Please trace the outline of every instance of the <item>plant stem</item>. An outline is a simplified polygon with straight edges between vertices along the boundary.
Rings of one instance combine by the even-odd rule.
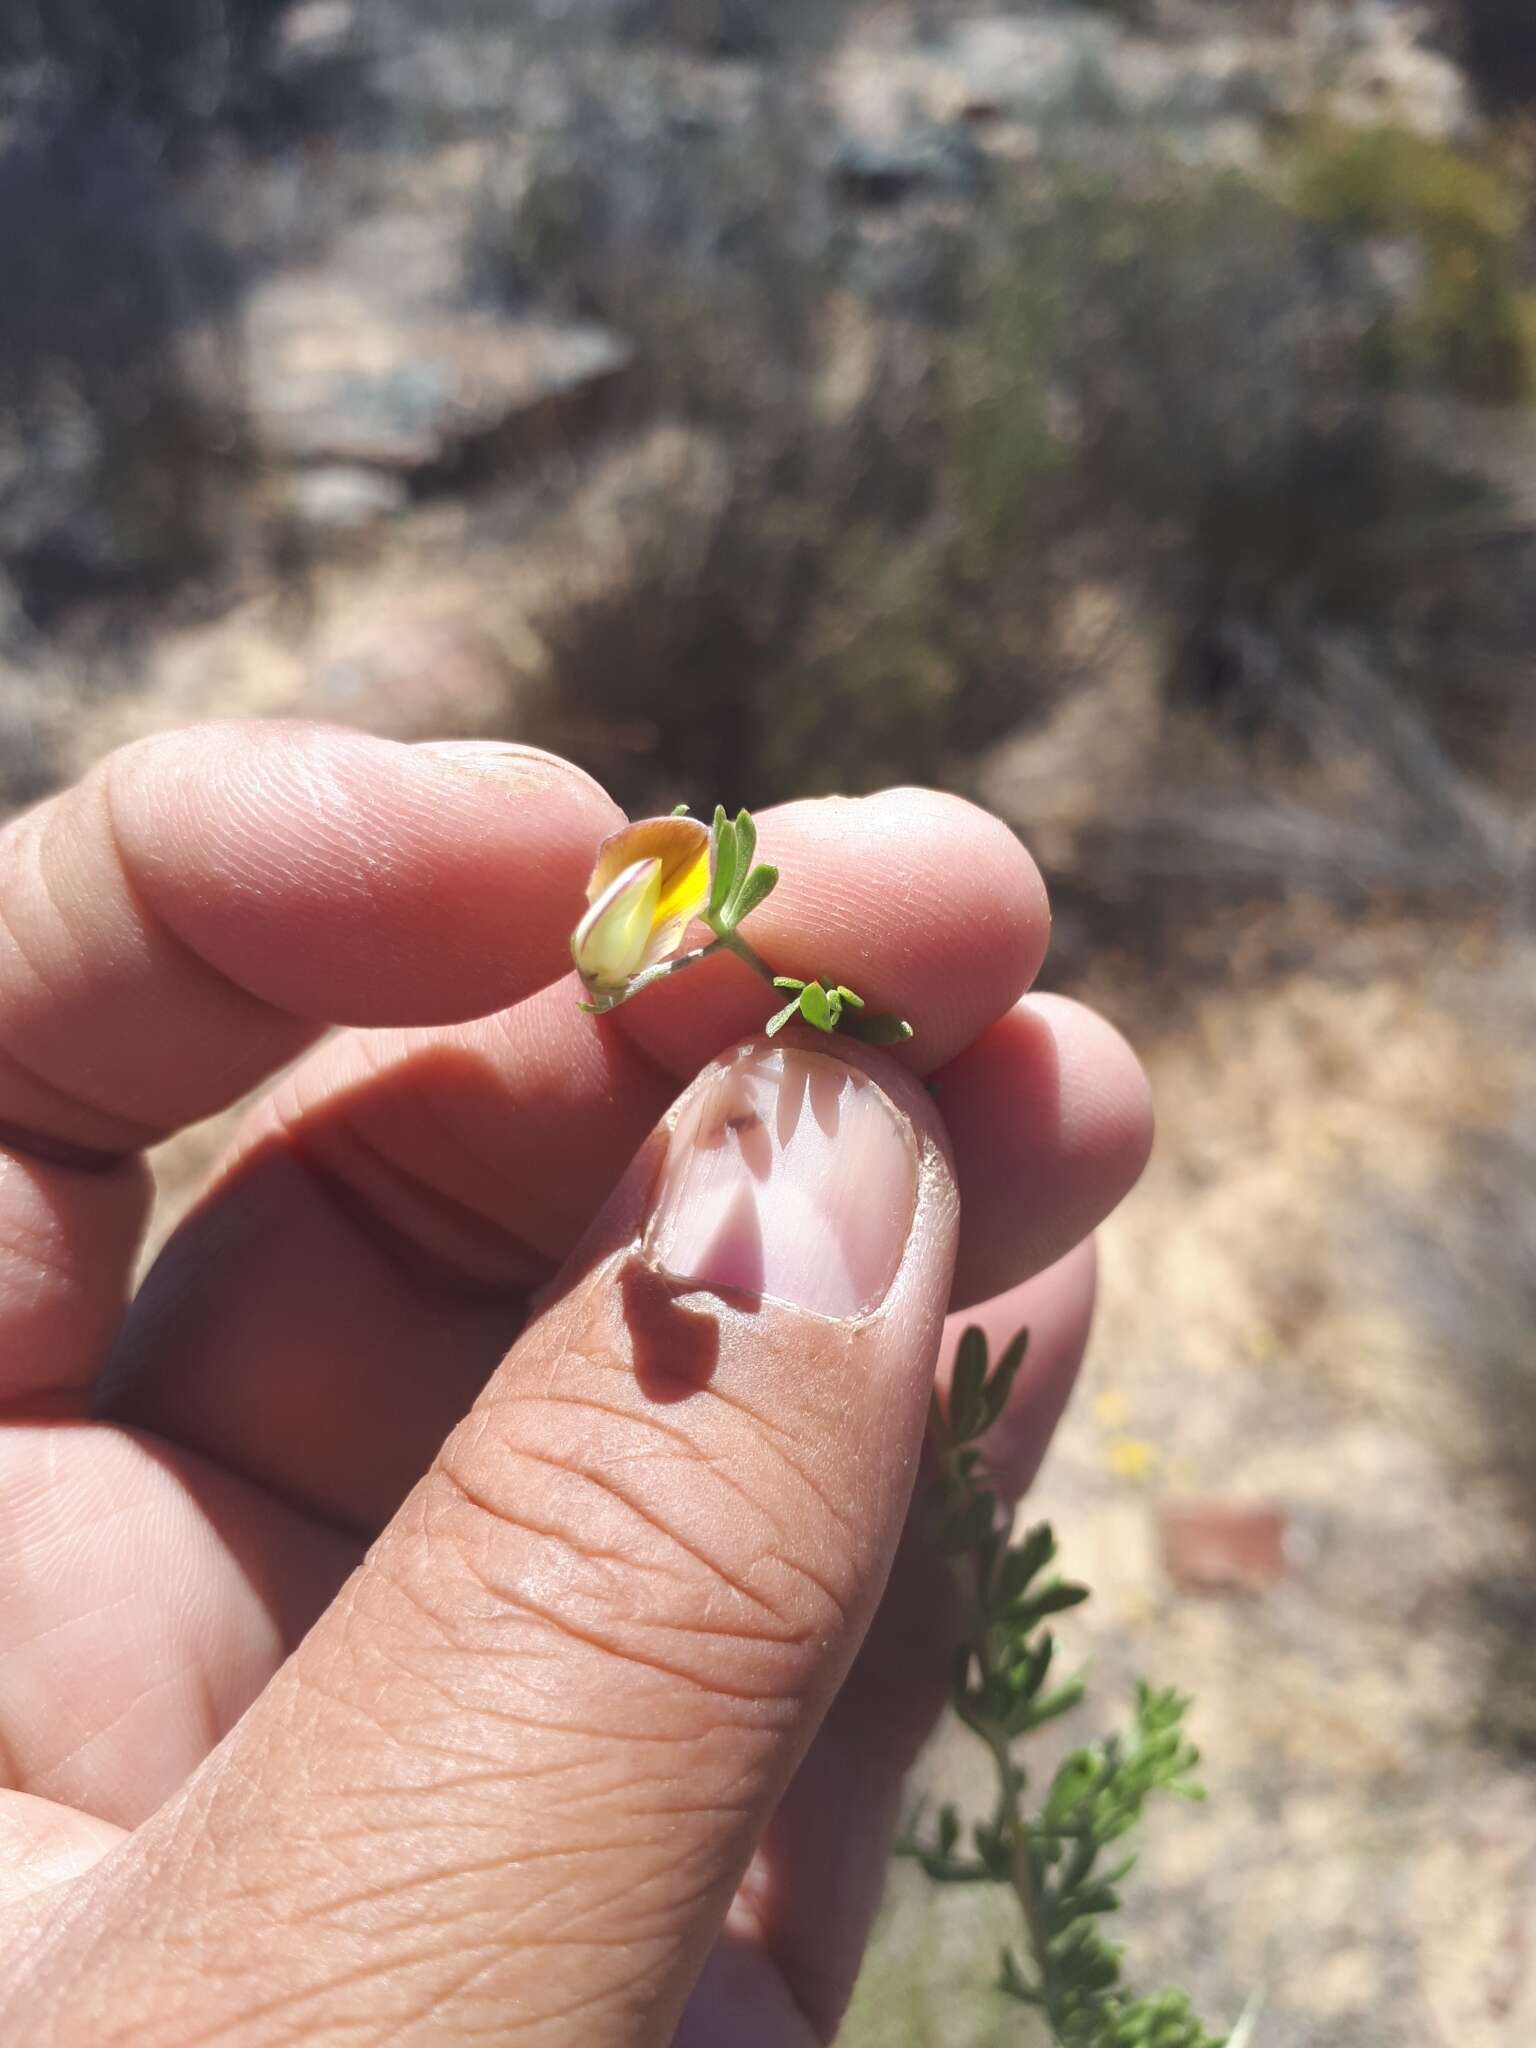
[[[771,986],[775,983],[773,971],[735,928],[719,931],[715,944],[702,950],[709,952],[722,948],[734,954]]]
[[[999,1775],[999,1820],[1012,1846],[1010,1886],[1018,1900],[1038,1981],[1036,1986],[1041,2006],[1054,2027],[1058,2024],[1057,1998],[1049,1952],[1049,1935],[1043,1918],[1031,1832],[1023,1811],[1024,1772],[1011,1760],[1008,1735],[991,1719],[971,1714],[957,1701],[959,1716],[990,1749]],[[978,1669],[984,1693],[993,1674],[989,1619],[990,1571],[981,1554],[970,1554],[970,1585],[961,1584],[965,1640]],[[940,1457],[953,1483],[972,1491],[952,1452],[940,1448]]]
[[[703,946],[681,954],[644,970],[632,979],[619,1000],[625,1000],[661,979],[695,964],[719,951],[728,942],[721,936]]]

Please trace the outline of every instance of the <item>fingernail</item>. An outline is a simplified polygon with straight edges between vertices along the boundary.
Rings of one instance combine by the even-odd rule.
[[[769,1297],[831,1319],[867,1314],[885,1298],[901,1263],[917,1205],[917,1153],[910,1127],[879,1087],[860,1071],[820,1054],[783,1047],[737,1057],[687,1103],[673,1131],[656,1191],[644,1249],[649,1260],[671,1277],[700,1288]]]
[[[447,739],[417,742],[419,749],[461,767],[501,773],[509,766],[532,761],[542,761],[549,758],[539,750],[514,742],[489,739]]]
[[[598,783],[581,767],[541,748],[516,741],[459,738],[416,742],[417,750],[428,753],[457,768],[492,777],[516,787],[521,783],[531,790],[547,788],[552,778],[569,782],[610,801]]]

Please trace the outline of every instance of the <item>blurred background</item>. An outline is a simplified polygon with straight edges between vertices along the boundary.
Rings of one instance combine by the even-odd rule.
[[[1153,1827],[1126,1931],[1139,1975],[1189,1983],[1214,2023],[1263,1992],[1257,2048],[1471,2048],[1536,2039],[1536,639],[1536,13],[1527,0],[1084,0],[0,0],[0,816],[130,737],[206,715],[313,715],[404,738],[510,734],[570,752],[636,810],[936,781],[996,808],[1042,859],[1059,913],[1048,982],[1099,1004],[1144,1050],[1160,1101],[1161,1143],[1143,1189],[1105,1231],[1104,1312],[1082,1393],[1037,1496],[1099,1598],[1062,1628],[1107,1715],[1138,1670],[1193,1690],[1212,1800]],[[973,1892],[934,1894],[903,1868],[844,2040],[853,2048],[987,2048],[1021,2037],[989,1992],[999,1925]],[[218,1135],[198,1132],[158,1162],[171,1213]],[[959,1741],[941,1737],[924,1775],[985,1794]]]

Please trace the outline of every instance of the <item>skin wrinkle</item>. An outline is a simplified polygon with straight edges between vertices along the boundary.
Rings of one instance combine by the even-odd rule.
[[[691,1456],[733,1492],[755,1513],[767,1520],[781,1540],[787,1535],[784,1522],[773,1507],[730,1475],[721,1458],[702,1455],[693,1439],[685,1442]],[[806,1579],[840,1615],[844,1613],[846,1604],[830,1583],[805,1563],[791,1560],[779,1549],[763,1552]],[[827,1509],[840,1533],[851,1538],[852,1532],[848,1524],[830,1508],[826,1497],[797,1468],[793,1468],[816,1496],[821,1506]],[[715,1389],[710,1391],[728,1407],[735,1406],[739,1412],[751,1414],[742,1404],[733,1404]],[[602,1412],[618,1415],[633,1427],[636,1418],[631,1414],[603,1407]],[[600,1407],[572,1397],[568,1405]],[[654,1428],[664,1427],[653,1417],[645,1416],[645,1423]],[[762,1603],[778,1615],[765,1598]],[[715,1568],[707,1557],[702,1562]],[[547,1395],[534,1398],[561,1399]],[[675,1436],[682,1433],[668,1431]]]
[[[608,1086],[602,1100],[615,1117],[621,1114],[621,1096],[633,1091],[638,1083],[648,1083],[658,1099],[667,1102],[678,1093],[678,1080],[652,1054],[630,1037],[617,1042],[623,1049],[623,1059],[635,1069],[625,1084],[614,1072],[614,1048],[605,1052],[595,1019],[590,1036],[583,1043],[600,1056],[600,1067]],[[527,1018],[523,1004],[512,1004],[491,1018],[483,1018],[475,1028],[500,1032],[506,1058],[515,1070],[522,1053],[517,1025]],[[571,999],[575,999],[575,978],[568,974],[564,981],[571,986]],[[554,1264],[562,1261],[567,1247],[561,1247]],[[488,1168],[496,1172],[496,1161],[487,1161]]]
[[[848,1516],[818,1480],[789,1453],[785,1446],[792,1441],[788,1426],[769,1408],[756,1408],[743,1398],[732,1394],[715,1380],[708,1389],[711,1400],[743,1417],[753,1434],[768,1443],[786,1467],[817,1500],[822,1509],[843,1534],[851,1534]],[[616,1372],[626,1384],[633,1379],[634,1360],[623,1344],[599,1330],[595,1318],[589,1318],[589,1328],[578,1354],[586,1364]],[[772,1512],[759,1497],[747,1495],[750,1505],[772,1518]],[[828,1364],[829,1377],[842,1370],[840,1361],[836,1368]],[[576,1351],[573,1343],[565,1346],[568,1355]],[[482,1431],[489,1425],[482,1421]]]
[[[583,1990],[569,2003],[542,2011],[534,2023],[542,2031],[551,2026],[562,2026],[571,2019],[594,2008],[605,2008],[620,2000],[637,2000],[642,1989],[650,1989],[653,1997],[658,1968],[653,1963],[637,1967],[632,1976],[621,1978],[599,1995]],[[468,1980],[474,1982],[494,1969],[494,1961]],[[396,2030],[394,2039],[406,2038]],[[652,2000],[648,1998],[642,2002],[648,2006]],[[527,2031],[520,2024],[519,2033]]]
[[[342,1516],[329,1514],[311,1499],[264,1474],[254,1475],[233,1462],[234,1444],[223,1454],[200,1443],[196,1448],[196,1456],[211,1467],[261,1491],[308,1522],[330,1534],[358,1542],[368,1542],[377,1532],[373,1522],[351,1522]],[[300,1154],[294,1153],[292,1159],[341,1224],[356,1229],[358,1224],[350,1206],[345,1205],[337,1185]],[[441,1290],[450,1297],[454,1290]]]
[[[470,1131],[448,1113],[447,1104],[431,1086],[416,1089],[417,1113],[424,1116],[449,1149],[469,1165],[474,1175],[494,1184],[498,1176],[497,1163],[471,1143]],[[537,1273],[536,1285],[548,1278],[559,1264],[559,1252],[534,1244],[501,1226],[497,1226],[527,1259],[529,1269]],[[512,1108],[517,1106],[516,1098],[510,1098]]]
[[[101,1742],[134,1713],[144,1701],[178,1684],[185,1675],[184,1669],[179,1669],[147,1684],[112,1718],[52,1761],[46,1770],[36,1782],[40,1785]]]
[[[328,1925],[359,1906],[422,1895],[466,1877],[548,1863],[578,1864],[624,1851],[655,1850],[664,1860],[653,1869],[652,1878],[637,1881],[627,1873],[614,1890],[589,1901],[588,1910],[596,1918],[620,1900],[630,1900],[660,1873],[668,1883],[664,1907],[669,1913],[676,1897],[670,1886],[675,1867],[667,1860],[675,1842],[670,1830],[652,1836],[627,1831],[617,1839],[610,1830],[599,1837],[569,1840],[554,1848],[511,1847],[503,1837],[494,1854],[435,1866],[425,1871],[404,1871],[378,1883],[301,1907],[299,1925]],[[674,1802],[660,1808],[619,1809],[622,1817],[673,1820],[699,1811],[747,1821],[756,1811],[754,1802],[745,1799],[737,1806],[723,1800],[698,1808]],[[357,1836],[385,1850],[399,1830],[387,1824]],[[562,1936],[540,1935],[537,1946],[561,1946]],[[570,1936],[571,1945],[591,1946],[597,1937]],[[442,1824],[455,1833],[467,1825],[456,1817]],[[376,1923],[370,1918],[364,1925],[370,1932]],[[512,1775],[521,1783],[521,1769]],[[420,1917],[430,1918],[430,1907]]]
[[[634,1411],[615,1404],[598,1401],[586,1394],[579,1396],[562,1394],[552,1387],[525,1390],[512,1386],[498,1399],[497,1407],[511,1413],[522,1407],[537,1408],[545,1406],[571,1408],[583,1414],[603,1414],[629,1428],[637,1419]],[[750,1501],[751,1497],[689,1433],[666,1423],[657,1414],[646,1414],[643,1420],[650,1433],[665,1437],[703,1468],[711,1470],[741,1497]],[[489,1435],[489,1411],[482,1411],[473,1445],[477,1449]],[[514,1430],[504,1433],[509,1438],[517,1435]]]
[[[587,1650],[592,1650],[623,1665],[638,1666],[659,1677],[681,1681],[707,1697],[763,1707],[772,1704],[756,1691],[734,1688],[707,1679],[618,1638],[584,1628],[554,1608],[547,1607],[506,1583],[495,1581],[480,1569],[464,1544],[454,1544],[460,1564],[490,1598],[515,1613],[539,1622]],[[477,1516],[486,1516],[527,1534],[525,1526],[508,1512],[476,1495],[456,1473],[444,1469],[443,1475],[448,1485]]]
[[[773,1522],[781,1539],[786,1533],[773,1511],[736,1479],[719,1458],[704,1453],[694,1438],[650,1413],[643,1418],[646,1427],[671,1439],[690,1457],[696,1460],[751,1508]],[[633,1411],[583,1396],[564,1395],[551,1389],[522,1391],[512,1387],[504,1398],[508,1407],[549,1405],[573,1408],[581,1413],[602,1413],[632,1428],[637,1419]],[[834,1607],[842,1605],[830,1584],[806,1563],[790,1559],[779,1549],[763,1553],[807,1579]],[[469,1448],[478,1448],[488,1440],[492,1426],[490,1410],[482,1410],[474,1419]],[[743,1403],[729,1401],[718,1389],[711,1390],[715,1396],[751,1420],[755,1413]],[[510,1429],[498,1434],[498,1443],[512,1440],[519,1432]],[[764,1429],[771,1431],[775,1425],[764,1417]],[[829,1505],[824,1495],[817,1495],[824,1507]],[[839,1527],[849,1534],[840,1516]]]
[[[581,1862],[588,1857],[612,1851],[613,1842],[567,1845],[556,1848],[513,1848],[504,1841],[494,1855],[436,1866],[425,1872],[407,1871],[387,1881],[336,1897],[327,1896],[322,1903],[305,1907],[300,1914],[300,1924],[325,1926],[358,1907],[424,1892],[472,1876],[548,1862]],[[392,1831],[380,1828],[372,1838],[382,1848],[387,1846]]]
[[[706,1549],[691,1542],[597,1470],[571,1466],[532,1449],[528,1444],[509,1439],[504,1446],[509,1459],[541,1466],[563,1477],[596,1488],[705,1569],[712,1581],[723,1585],[730,1594],[767,1614],[782,1625],[786,1618],[770,1599],[733,1579]],[[524,1521],[519,1510],[518,1526],[580,1551],[583,1556],[603,1556],[565,1531],[539,1528]],[[620,1552],[608,1554],[631,1566],[636,1560]],[[466,1485],[460,1489],[474,1499]],[[771,1640],[792,1640],[786,1637]]]
[[[23,1080],[89,1120],[115,1125],[126,1133],[123,1143],[112,1147],[83,1147],[82,1171],[95,1171],[119,1165],[130,1155],[156,1144],[164,1134],[157,1126],[124,1115],[88,1097],[77,1089],[66,1089],[9,1046],[0,1046],[0,1058],[20,1074]],[[72,1150],[74,1141],[52,1139],[48,1133],[30,1129],[25,1123],[18,1125],[7,1119],[7,1147],[67,1167],[74,1163],[53,1149],[57,1144]],[[4,897],[0,896],[0,932],[6,931]],[[19,1132],[20,1144],[11,1133]]]
[[[281,1029],[292,1021],[207,962],[161,917],[136,884],[134,868],[122,843],[110,797],[110,763],[75,792],[78,804],[91,797],[101,825],[101,846],[112,866],[111,880],[122,892],[135,927],[129,935],[135,955],[169,954],[179,976],[191,978],[193,1003],[209,990],[224,1001],[232,994],[249,1012],[249,1026]],[[89,815],[76,819],[64,799],[30,815],[42,822],[14,835],[13,843],[30,851],[30,864],[19,862],[0,895],[0,933],[7,935],[36,985],[59,1009],[69,1010],[72,978],[61,986],[48,975],[8,905],[23,898],[16,878],[32,885],[67,944],[77,971],[99,959],[102,935],[84,941],[76,931],[74,915],[60,896],[46,849],[59,832],[90,825]],[[146,1120],[91,1097],[73,1076],[69,1088],[10,1048],[6,1054],[21,1071],[88,1116],[125,1129],[129,1136],[119,1150],[134,1150],[158,1141],[174,1126],[163,1118]],[[250,1067],[250,1051],[241,1049],[208,1075],[205,1084],[221,1100],[223,1080]],[[156,972],[163,975],[168,962],[155,959]],[[63,863],[73,864],[68,852]]]
[[[218,995],[234,994],[249,1010],[248,1026],[264,1027],[279,1035],[287,1031],[299,1038],[287,1056],[292,1056],[315,1032],[312,1025],[299,1037],[305,1023],[265,999],[209,960],[178,931],[141,884],[142,870],[153,863],[135,862],[127,850],[117,811],[113,765],[119,756],[109,755],[103,765],[101,779],[101,805],[107,845],[129,905],[141,921],[142,937],[150,943],[163,945],[197,978],[213,986]],[[223,1067],[215,1067],[206,1074],[206,1084],[219,1100],[228,1099],[223,1084],[238,1077],[241,1088],[247,1085],[248,1049],[233,1045]],[[160,1135],[169,1135],[169,1126]]]
[[[418,1953],[395,1953],[379,1959],[363,1962],[346,1971],[331,1974],[320,1981],[246,2007],[234,2019],[217,2021],[211,2028],[174,2036],[168,2048],[217,2048],[220,2042],[239,2048],[243,2034],[248,2048],[252,2039],[246,2031],[253,2022],[301,2012],[342,1991],[346,1991],[382,1977],[398,1974],[416,1965],[438,1961],[441,1950],[423,1947]],[[136,2048],[128,2036],[118,2036],[128,2048]],[[448,1923],[450,1932],[458,1932],[452,1922]]]
[[[639,1935],[632,1922],[621,1938],[611,1931],[605,1935],[578,1935],[567,1933],[535,1937],[529,1947],[538,1952],[575,1948],[582,1950],[598,1950],[602,1956],[611,1956],[635,1941]],[[712,1880],[679,1898],[673,1885],[674,1871],[670,1865],[663,1861],[652,1874],[656,1881],[666,1877],[670,1891],[661,1933],[670,1933],[677,1911],[684,1911],[713,1892],[716,1880]],[[338,1989],[343,1989],[356,1979],[356,1972],[349,1972],[339,1980],[333,1976],[317,1987],[306,1987],[304,1991],[258,2009],[258,2017],[296,2005],[301,2009],[317,2003]],[[587,1917],[602,1917],[622,1898],[633,1906],[633,1895],[646,1886],[637,1886],[628,1878],[621,1878],[612,1891],[588,1899],[584,1905]],[[415,1927],[450,1926],[457,1938],[457,1946],[463,1946],[463,1914],[446,1908],[439,1920],[427,1909],[409,1921]],[[472,1876],[481,1870],[499,1870],[509,1864],[505,1853],[484,1865],[463,1866],[459,1872],[438,1872],[427,1882],[439,1882],[450,1876]],[[506,1968],[508,1949],[506,1945],[506,1929],[503,1922],[498,1929],[498,1937],[486,1969]],[[528,1903],[528,1912],[549,1905],[549,1896]],[[421,1955],[407,1960],[434,1960],[434,1950],[424,1950]],[[592,1848],[591,1853],[605,1853],[607,1844]],[[442,1991],[435,1991],[433,2003],[442,2003]],[[303,1926],[312,1917],[306,1913],[298,1921]],[[665,1850],[669,1843],[663,1841],[656,1846]],[[646,1970],[640,1974],[645,1978],[652,1973]],[[589,2000],[585,1992],[582,2003]],[[409,1882],[400,1888],[411,1888]]]
[[[407,1228],[386,1215],[362,1177],[345,1171],[334,1158],[321,1156],[303,1133],[289,1133],[291,1154],[327,1191],[338,1209],[390,1263],[403,1264],[434,1290],[476,1301],[521,1303],[532,1289],[549,1276],[549,1261],[518,1235],[469,1208],[420,1175],[413,1175],[384,1153],[353,1124],[345,1128],[343,1141],[373,1167],[382,1182],[399,1188],[408,1206],[414,1203],[464,1238],[476,1235],[509,1248],[508,1270],[493,1274],[487,1269],[474,1274],[454,1262],[417,1230]],[[337,1132],[327,1132],[327,1143],[335,1143]]]
[[[821,1481],[789,1454],[785,1444],[793,1440],[786,1425],[767,1412],[756,1410],[745,1400],[735,1397],[720,1387],[711,1385],[710,1396],[743,1417],[765,1445],[775,1453],[783,1466],[795,1476],[812,1496],[842,1536],[851,1540],[853,1533],[851,1516],[837,1502]],[[785,1532],[780,1525],[778,1533],[782,1536]]]

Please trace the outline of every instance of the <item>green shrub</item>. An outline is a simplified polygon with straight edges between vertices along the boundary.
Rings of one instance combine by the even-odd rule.
[[[1060,166],[1000,212],[978,266],[971,318],[955,345],[944,483],[959,557],[986,601],[1027,562],[1049,611],[1052,582],[1089,572],[1140,592],[1145,617],[1173,652],[1177,689],[1265,716],[1264,694],[1319,627],[1392,631],[1405,596],[1424,597],[1424,552],[1480,494],[1408,447],[1370,360],[1369,307],[1359,276],[1280,200],[1239,177],[1178,171],[1163,164],[1131,180]]]
[[[641,373],[632,386],[644,409],[743,419],[778,401],[787,384],[803,376],[815,358],[823,309],[836,272],[833,216],[816,161],[815,114],[790,93],[770,93],[735,127],[677,118],[664,100],[616,108],[600,90],[585,90],[576,79],[551,125],[531,133],[480,198],[471,239],[470,274],[483,297],[519,311],[535,307],[607,322],[637,344]]]
[[[1393,382],[1436,382],[1467,397],[1503,401],[1527,399],[1536,389],[1536,300],[1528,288],[1524,236],[1527,208],[1524,195],[1500,169],[1407,129],[1388,126],[1364,130],[1315,129],[1301,144],[1294,169],[1296,202],[1302,213],[1343,238],[1404,240],[1420,252],[1425,273],[1418,303],[1378,318],[1372,342],[1380,370]]]
[[[728,788],[734,801],[761,802],[796,790],[857,789],[933,773],[960,733],[965,660],[939,496],[942,467],[931,336],[906,308],[898,342],[867,294],[900,296],[912,279],[864,262],[856,231],[831,197],[814,109],[787,92],[766,94],[748,118],[728,129],[658,119],[630,127],[595,97],[534,144],[482,208],[473,253],[482,289],[503,301],[605,320],[636,343],[640,365],[629,396],[638,416],[679,419],[712,439],[729,474],[723,492],[699,498],[689,475],[661,484],[628,510],[624,569],[603,587],[564,594],[541,622],[553,665],[552,732],[597,735],[647,729],[689,797]],[[590,757],[633,801],[660,800],[648,782],[651,754]],[[849,325],[873,344],[875,360],[849,362]],[[932,275],[935,251],[925,242],[915,260]]]
[[[625,573],[552,606],[544,623],[559,715],[586,733],[646,731],[648,750],[590,758],[632,798],[659,801],[650,763],[676,762],[686,796],[764,802],[796,788],[867,788],[894,777],[964,774],[963,761],[1057,701],[1079,671],[1067,628],[1085,579],[1137,596],[1152,641],[1171,650],[1170,687],[1254,723],[1284,722],[1281,684],[1320,633],[1346,629],[1382,640],[1466,614],[1464,566],[1435,549],[1479,492],[1411,451],[1372,359],[1379,296],[1342,241],[1247,179],[1142,162],[1131,177],[1051,162],[968,218],[969,247],[939,303],[864,301],[859,321],[881,364],[833,416],[823,400],[840,303],[857,305],[866,251],[795,182],[805,153],[738,134],[709,141],[702,184],[655,171],[609,192],[623,155],[585,153],[565,168],[591,181],[580,207],[519,216],[550,291],[639,335],[651,365],[646,403],[703,426],[725,453],[729,487],[702,505],[671,483],[634,508]],[[710,226],[709,191],[741,234]]]
[[[0,561],[33,614],[46,613],[105,586],[161,584],[206,567],[218,544],[235,416],[235,381],[219,336],[237,281],[223,253],[182,213],[161,171],[155,149],[135,125],[79,108],[20,125],[0,155],[0,236],[5,250],[6,288],[0,295]]]
[[[1134,190],[1097,172],[1065,169],[1002,218],[981,263],[973,328],[961,347],[963,404],[950,443],[959,517],[980,560],[1067,519],[1096,535],[1101,564],[1196,586],[1262,593],[1297,581],[1335,585],[1362,519],[1361,493],[1382,491],[1384,450],[1374,432],[1380,409],[1361,388],[1350,326],[1313,263],[1303,234],[1286,209],[1237,177],[1159,173]]]

